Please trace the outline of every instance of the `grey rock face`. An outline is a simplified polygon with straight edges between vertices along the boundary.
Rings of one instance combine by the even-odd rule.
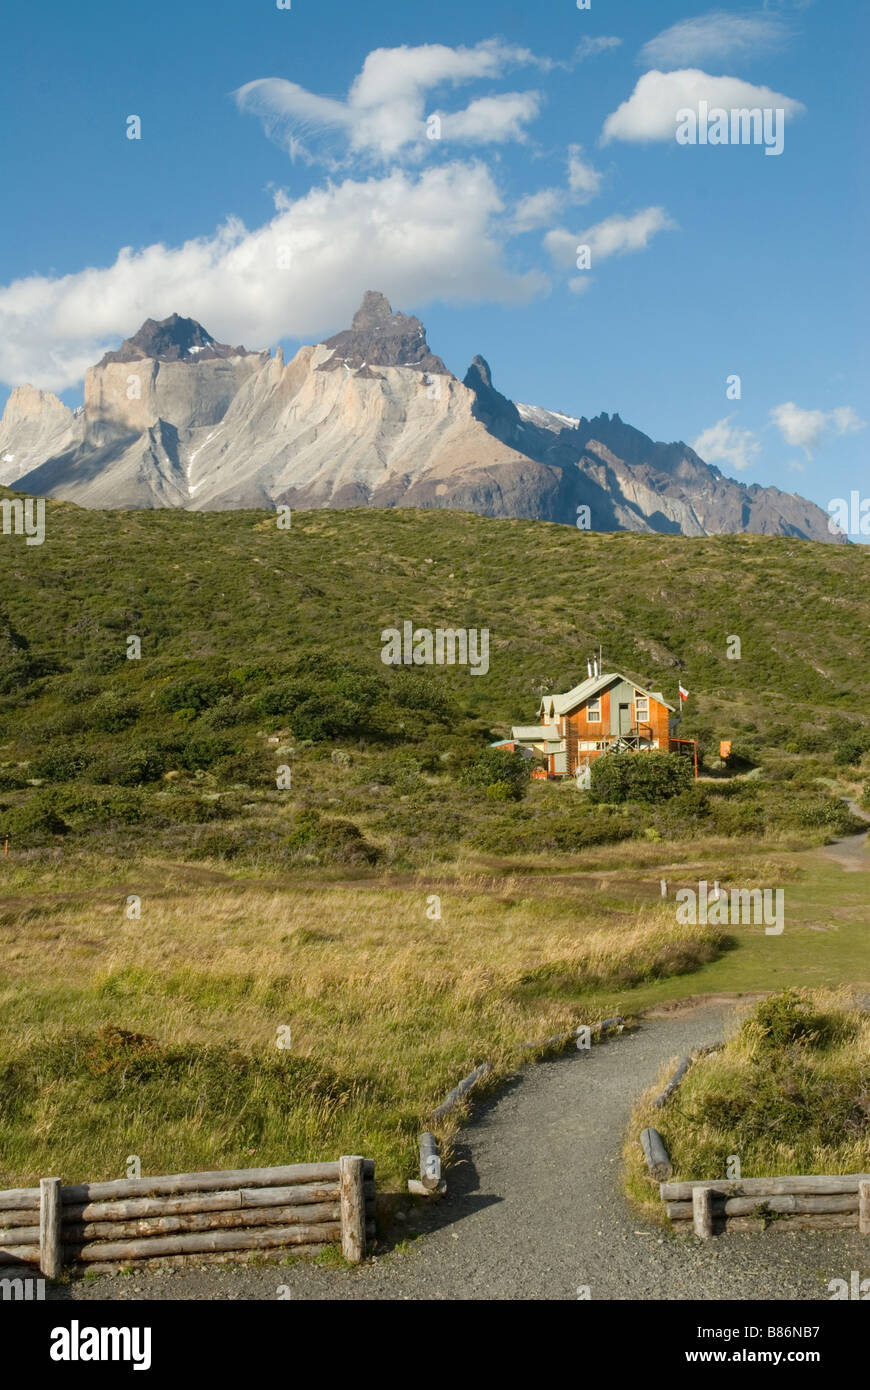
[[[367,291],[353,321],[351,329],[342,331],[325,341],[324,346],[333,350],[333,356],[318,367],[320,371],[339,370],[343,365],[360,369],[383,366],[411,369],[428,373],[450,375],[442,360],[429,351],[424,327],[418,318],[393,312],[387,298],[378,292]]]

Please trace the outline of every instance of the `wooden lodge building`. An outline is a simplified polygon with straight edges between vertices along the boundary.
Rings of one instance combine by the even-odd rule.
[[[513,726],[510,737],[497,746],[541,754],[545,766],[538,775],[553,777],[573,776],[591,764],[592,760],[604,754],[623,751],[642,752],[654,750],[680,752],[692,757],[697,777],[697,749],[694,741],[675,738],[676,712],[659,691],[645,690],[619,672],[591,676],[564,694],[549,694],[543,697],[538,711],[540,723],[530,726]]]

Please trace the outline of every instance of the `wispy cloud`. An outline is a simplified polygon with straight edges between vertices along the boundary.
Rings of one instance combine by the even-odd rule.
[[[790,24],[778,14],[769,12],[743,13],[717,10],[677,22],[646,43],[640,51],[637,61],[643,66],[662,69],[734,59],[744,61],[781,49],[793,34]]]
[[[630,216],[614,215],[576,234],[564,228],[552,229],[543,240],[554,264],[565,269],[575,266],[578,246],[589,247],[592,269],[601,261],[615,255],[628,254],[646,249],[652,237],[664,230],[676,229],[676,224],[662,207],[648,207]]]
[[[449,112],[438,106],[427,110],[427,99],[436,88],[497,79],[515,67],[530,66],[545,69],[553,65],[524,49],[489,39],[470,49],[437,44],[376,50],[369,54],[344,100],[322,97],[284,78],[270,77],[247,82],[233,94],[240,109],[260,117],[269,136],[285,147],[292,156],[334,162],[338,136],[346,154],[383,161],[405,158],[418,159],[433,146],[426,119],[436,113],[441,119],[441,138],[467,144],[499,143],[523,138],[524,127],[538,115],[541,99],[539,92],[510,92],[477,100],[461,110]]]
[[[866,427],[866,423],[851,406],[839,407],[827,412],[816,409],[804,409],[792,402],[785,402],[770,411],[771,422],[776,426],[785,442],[791,446],[802,448],[809,458],[827,432],[840,437],[860,432]]]
[[[749,467],[761,450],[761,445],[752,431],[739,429],[731,424],[733,415],[721,419],[706,429],[689,446],[708,464],[722,464],[741,472]]]

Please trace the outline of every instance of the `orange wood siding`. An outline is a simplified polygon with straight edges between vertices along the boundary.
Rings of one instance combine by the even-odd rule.
[[[657,741],[661,751],[668,752],[669,734],[669,712],[666,706],[650,698],[649,705],[650,714],[649,721],[652,727],[652,735],[653,741]]]

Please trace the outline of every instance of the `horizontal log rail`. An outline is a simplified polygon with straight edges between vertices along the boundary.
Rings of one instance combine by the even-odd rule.
[[[748,1231],[790,1229],[858,1229],[861,1234],[870,1235],[870,1174],[857,1173],[837,1175],[804,1175],[717,1180],[662,1181],[659,1190],[667,1217],[677,1226],[691,1227],[700,1239],[710,1238],[716,1228],[728,1231]]]
[[[42,1179],[39,1187],[0,1190],[0,1265],[37,1264],[47,1277],[58,1278],[64,1264],[113,1268],[131,1261],[177,1260],[255,1258],[258,1252],[318,1251],[339,1241],[346,1259],[359,1264],[375,1234],[374,1162],[361,1156],[345,1156],[336,1162],[200,1172],[62,1185],[59,1179]]]

